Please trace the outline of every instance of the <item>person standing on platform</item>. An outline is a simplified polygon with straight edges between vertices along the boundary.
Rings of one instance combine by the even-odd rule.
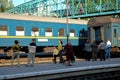
[[[53,52],[53,59],[54,57],[53,61],[56,65],[57,62],[56,59],[58,55],[59,51],[58,51],[57,47],[54,47]]]
[[[58,51],[59,49],[59,63],[64,63],[64,61],[62,55],[63,49],[62,44],[63,44],[62,40],[59,40]]]
[[[111,43],[109,39],[106,43],[106,56],[105,54],[106,59],[110,59],[110,55]]]
[[[99,51],[100,55],[100,61],[101,61],[105,60],[103,61],[107,60],[105,58],[105,48],[106,46],[103,40],[102,40],[100,44],[98,46]]]
[[[85,49],[84,47],[85,53],[85,59],[86,61],[90,61],[91,57],[92,48],[91,47],[91,43],[87,40],[85,44]]]
[[[32,68],[34,66],[34,62],[36,50],[36,46],[37,46],[35,42],[35,39],[32,39],[32,42],[29,44],[28,49],[29,51],[28,56],[28,60],[27,67],[31,66]],[[29,63],[32,61],[32,64]]]
[[[72,66],[71,62],[75,62],[75,60],[73,48],[69,40],[67,44],[64,49],[64,50],[66,54],[66,66]]]
[[[92,45],[91,43],[92,51],[92,61],[97,61],[97,55],[98,47],[95,41],[93,41]]]
[[[14,43],[15,43],[12,47],[13,55],[12,53],[11,64],[12,68],[13,66],[13,61],[16,56],[17,56],[18,64],[18,68],[20,65],[20,56],[19,52],[20,48],[18,40],[15,40]]]

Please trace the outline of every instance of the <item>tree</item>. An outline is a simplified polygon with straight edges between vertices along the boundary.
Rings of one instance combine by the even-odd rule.
[[[13,1],[11,0],[8,2],[8,8],[6,9],[9,9],[13,7],[14,7]]]
[[[10,8],[14,7],[13,1],[11,0],[9,2]]]
[[[1,3],[0,8],[0,12],[4,12],[5,10],[5,8]]]
[[[11,0],[0,0],[0,12],[4,12],[9,9],[13,7],[14,7],[13,1]]]

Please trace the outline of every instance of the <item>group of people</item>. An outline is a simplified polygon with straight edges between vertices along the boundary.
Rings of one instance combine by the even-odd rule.
[[[73,64],[71,63],[75,61],[75,60],[73,48],[70,41],[68,41],[68,42],[63,49],[63,44],[62,40],[59,40],[59,42],[58,47],[54,47],[53,54],[54,59],[53,60],[56,65],[57,60],[56,62],[56,57],[59,56],[59,63],[64,63],[66,60],[66,66],[70,66]],[[65,61],[63,58],[63,57],[63,53],[66,57]]]
[[[97,61],[98,56],[98,52],[99,54],[100,61],[105,61],[106,59],[110,59],[110,55],[111,43],[109,39],[106,43],[102,40],[101,41],[97,46],[97,44],[94,40],[91,44],[88,39],[85,44],[84,51],[85,49],[85,59],[86,61],[90,61],[91,57],[92,59],[92,61]]]
[[[84,51],[85,49],[85,59],[86,61],[90,61],[91,57],[92,59],[92,61],[97,61],[98,56],[98,52],[99,54],[100,61],[105,61],[106,59],[110,59],[110,53],[111,43],[109,39],[106,43],[102,40],[99,44],[98,46],[97,44],[94,40],[91,44],[88,39],[85,44]],[[63,44],[62,40],[57,41],[59,42],[58,46],[54,47],[53,54],[53,61],[56,65],[57,61],[56,59],[58,55],[59,57],[59,63],[65,63],[65,61],[67,66],[71,66],[73,64],[71,63],[75,61],[75,60],[73,48],[69,40],[66,45],[65,45],[63,49]],[[35,39],[32,39],[32,42],[29,44],[28,49],[29,50],[28,54],[27,63],[27,67],[32,66],[34,66],[34,62],[36,50],[37,44],[36,46]],[[17,57],[18,62],[18,66],[20,66],[20,55],[19,51],[20,51],[19,41],[17,39],[16,41],[15,39],[14,44],[12,47],[13,53],[11,59],[11,66],[13,66],[13,62],[15,57]],[[63,58],[63,53],[66,57],[66,59]],[[31,62],[33,63],[30,63]]]
[[[66,61],[66,65],[69,66],[71,66],[71,62],[75,61],[73,48],[70,42],[70,41],[66,44],[64,48],[63,49],[63,44],[62,40],[57,41],[59,42],[58,46],[56,48],[55,46],[53,52],[53,56],[54,60],[53,58],[54,63],[57,63],[56,58],[58,55],[59,57],[59,63],[64,63]],[[32,66],[30,67],[34,66],[34,62],[36,50],[37,44],[36,46],[35,39],[32,39],[32,42],[29,44],[28,49],[29,53],[28,51],[27,65],[27,67]],[[12,47],[13,53],[11,59],[11,65],[13,68],[14,58],[17,57],[18,63],[17,67],[18,66],[20,66],[20,54],[19,50],[20,52],[20,47],[19,42],[20,41],[16,40],[15,39],[14,44]],[[64,52],[66,56],[66,60],[64,60],[63,58],[63,54]]]
[[[34,61],[35,57],[36,47],[37,46],[35,42],[35,39],[32,39],[32,42],[29,44],[28,49],[29,50],[27,63],[27,67],[32,66],[30,67],[34,66]],[[19,68],[20,64],[20,54],[19,50],[20,52],[20,47],[19,42],[20,41],[16,40],[15,39],[14,44],[12,47],[13,52],[11,60],[11,66],[13,67],[14,58],[17,57],[18,63],[17,67],[18,66]],[[29,63],[32,61],[32,64]]]

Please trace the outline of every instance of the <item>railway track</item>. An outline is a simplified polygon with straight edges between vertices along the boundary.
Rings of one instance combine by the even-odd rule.
[[[92,74],[87,75],[77,76],[70,77],[62,78],[58,78],[61,80],[120,80],[120,71],[113,71],[111,72],[102,73]],[[54,80],[55,80],[55,79],[54,78]]]

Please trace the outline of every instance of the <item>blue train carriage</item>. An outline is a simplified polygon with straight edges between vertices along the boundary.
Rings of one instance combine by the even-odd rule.
[[[32,38],[34,38],[36,39],[36,43],[39,48],[37,51],[42,51],[44,50],[43,47],[53,46],[57,46],[58,44],[58,39],[61,39],[63,41],[63,45],[66,45],[67,40],[66,35],[66,19],[61,18],[43,17],[34,16],[26,15],[12,14],[0,13],[0,47],[9,47],[14,44],[14,40],[19,40],[21,46],[23,47],[27,47],[29,43],[30,43]],[[83,32],[83,31],[87,31],[87,21],[83,20],[69,19],[68,30],[69,35],[69,39],[71,42],[73,46],[78,46],[82,44],[83,44],[82,40],[87,38]]]
[[[120,46],[120,18],[117,18],[108,16],[104,16],[102,17],[98,17],[92,18],[88,21],[89,31],[90,35],[89,33],[90,38],[89,36],[90,41],[96,40],[94,41],[100,42],[100,40],[104,40],[106,42],[108,40],[110,40],[112,44],[112,50],[116,52],[120,52],[119,48]]]

